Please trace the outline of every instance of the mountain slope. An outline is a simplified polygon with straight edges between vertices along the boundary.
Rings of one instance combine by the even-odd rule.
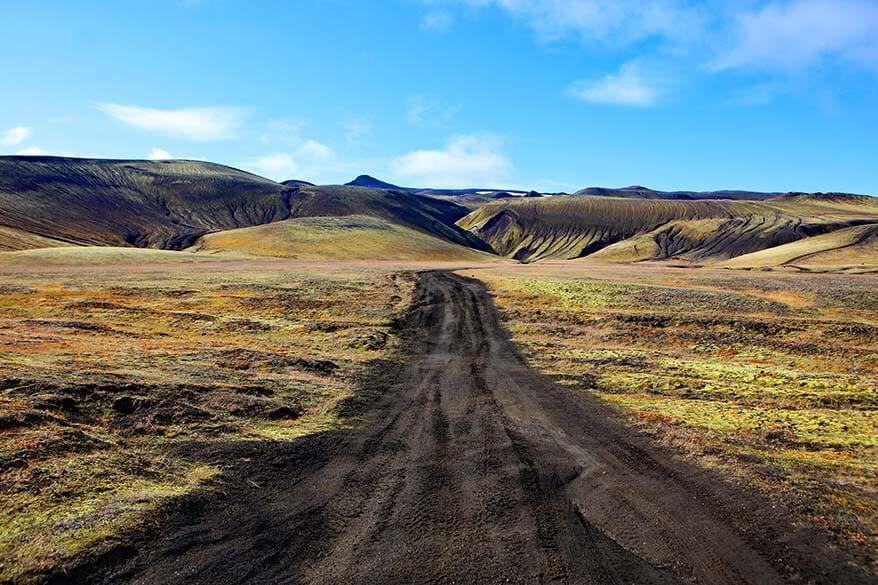
[[[720,264],[720,266],[730,268],[758,268],[789,267],[817,271],[878,271],[878,224],[874,224],[847,228],[790,243],[773,248],[740,256]]]
[[[7,251],[23,250],[66,246],[70,244],[58,240],[37,235],[13,228],[0,226],[0,252]]]
[[[0,157],[0,226],[6,230],[0,237],[0,249],[20,249],[51,245],[56,240],[64,244],[126,246],[182,250],[207,233],[265,224],[297,217],[369,215],[458,244],[488,250],[483,242],[454,224],[470,210],[455,204],[397,191],[338,186],[320,187],[299,182],[283,185],[243,171],[211,163],[192,161],[130,161],[37,157]]]
[[[114,245],[180,249],[207,231],[264,223],[288,217],[287,188],[269,180],[225,166],[195,161],[123,161],[63,158],[59,157],[0,157],[0,224],[33,234],[77,244]]]
[[[498,254],[526,261],[554,258],[569,259],[592,255],[609,260],[624,261],[670,258],[683,258],[702,261],[726,259],[857,224],[878,222],[878,201],[863,196],[839,200],[814,197],[780,197],[762,201],[705,200],[701,201],[602,197],[598,196],[568,196],[534,199],[512,200],[486,205],[460,220],[457,224],[487,241]]]
[[[231,252],[252,255],[303,259],[360,260],[459,261],[483,262],[497,260],[495,256],[444,240],[415,229],[370,216],[353,215],[341,217],[316,217],[296,218],[268,224],[213,233],[201,237],[190,250],[204,253]]]
[[[491,249],[478,238],[454,224],[470,211],[466,208],[451,202],[424,197],[405,192],[346,186],[322,186],[318,187],[303,187],[290,194],[290,217],[335,217],[357,215],[366,215],[379,218],[435,236],[458,244],[486,251]]]

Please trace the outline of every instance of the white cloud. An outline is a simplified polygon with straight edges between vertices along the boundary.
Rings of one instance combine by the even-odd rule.
[[[244,164],[244,167],[256,173],[271,179],[279,181],[294,178],[305,178],[310,179],[320,177],[328,171],[335,169],[337,165],[335,152],[329,147],[313,139],[303,141],[293,152],[280,152],[272,153],[259,157]]]
[[[570,89],[570,93],[579,100],[588,102],[617,105],[644,107],[654,105],[660,93],[655,84],[645,78],[640,64],[636,62],[630,62],[623,65],[617,74],[609,74],[597,79],[587,79],[576,81]]]
[[[446,32],[452,25],[454,20],[451,14],[446,11],[430,11],[422,19],[420,25],[421,29],[432,32]]]
[[[49,152],[37,146],[33,146],[22,149],[15,153],[18,155],[25,156],[45,156],[50,154]]]
[[[524,21],[544,40],[555,40],[571,36],[577,36],[587,42],[595,41],[612,45],[624,45],[654,38],[660,38],[676,46],[701,38],[707,25],[707,12],[702,3],[693,3],[682,0],[462,0],[466,4],[477,6],[495,6],[505,10],[515,17]]]
[[[298,142],[300,139],[300,134],[304,125],[298,121],[284,118],[271,120],[265,125],[266,131],[258,138],[262,143],[282,142]]]
[[[32,134],[32,129],[24,126],[17,126],[9,129],[0,134],[0,146],[7,147],[18,146]]]
[[[128,125],[145,130],[197,141],[210,141],[226,139],[233,136],[239,127],[244,113],[240,108],[220,107],[198,107],[178,109],[161,109],[109,103],[100,103],[96,106],[102,111]]]
[[[441,150],[416,150],[395,158],[391,163],[391,173],[396,177],[422,186],[454,188],[480,186],[490,186],[505,180],[511,170],[512,164],[500,151],[499,139],[494,135],[486,133],[453,136]]]
[[[301,157],[311,161],[323,160],[331,158],[334,156],[333,150],[327,146],[313,139],[308,139],[297,149],[297,154]]]
[[[279,181],[293,178],[298,173],[299,165],[292,155],[287,153],[273,153],[255,159],[245,164],[244,166],[256,173],[271,179]]]
[[[714,69],[746,68],[799,70],[829,57],[837,57],[878,70],[878,3],[873,0],[793,0],[784,2],[771,2],[756,10],[739,14],[733,27],[731,48],[716,60]]]
[[[156,161],[161,160],[165,160],[174,159],[171,153],[161,148],[152,148],[148,155],[148,159]]]
[[[716,72],[731,69],[779,73],[800,71],[824,62],[843,62],[878,73],[878,0],[659,0],[422,0],[427,14],[440,8],[464,7],[500,10],[534,30],[542,41],[552,41],[575,38],[590,48],[596,45],[613,48],[639,47],[641,57],[649,55],[675,61],[691,73],[706,69]]]

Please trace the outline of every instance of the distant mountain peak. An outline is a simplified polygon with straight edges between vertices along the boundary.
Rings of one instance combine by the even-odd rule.
[[[346,184],[348,186],[354,186],[379,189],[393,189],[398,190],[403,189],[396,185],[378,179],[369,175],[364,174],[358,176],[352,181]]]

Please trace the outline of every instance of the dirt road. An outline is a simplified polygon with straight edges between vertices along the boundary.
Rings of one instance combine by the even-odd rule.
[[[203,501],[197,509],[186,508],[148,543],[123,548],[81,578],[90,582],[242,584],[247,583],[650,583],[769,584],[786,582],[865,583],[869,579],[834,556],[819,537],[776,518],[768,505],[705,472],[675,461],[614,420],[603,407],[529,369],[505,334],[489,295],[479,282],[443,272],[424,273],[406,328],[408,349],[398,365],[387,365],[372,383],[381,385],[382,397],[372,406],[366,423],[354,430],[331,433],[266,450],[241,451],[241,490]]]

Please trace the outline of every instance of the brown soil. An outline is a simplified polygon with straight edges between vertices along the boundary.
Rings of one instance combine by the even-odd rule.
[[[854,567],[815,532],[786,520],[779,510],[712,473],[678,461],[620,423],[595,400],[555,384],[527,366],[504,332],[489,295],[480,283],[444,272],[423,273],[413,308],[402,327],[408,341],[399,361],[379,367],[352,410],[369,405],[365,422],[352,430],[324,433],[289,443],[239,445],[207,454],[231,466],[221,490],[182,500],[156,527],[76,571],[55,577],[56,582],[127,583],[710,583],[869,583],[874,578]]]

